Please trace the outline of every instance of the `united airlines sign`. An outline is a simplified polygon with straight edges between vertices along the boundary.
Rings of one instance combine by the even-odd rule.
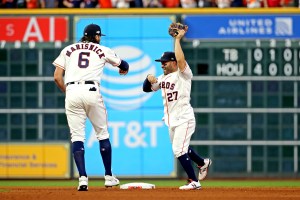
[[[206,16],[199,15],[197,16],[188,16],[184,19],[184,23],[189,26],[189,30],[186,35],[186,39],[209,39],[207,40],[216,39],[285,39],[300,38],[300,30],[299,26],[300,22],[300,16],[286,15],[275,15],[277,16],[269,15],[228,15]]]

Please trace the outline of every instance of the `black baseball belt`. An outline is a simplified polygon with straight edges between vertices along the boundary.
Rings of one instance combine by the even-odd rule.
[[[93,81],[83,81],[81,82],[70,82],[66,84],[67,86],[73,84],[91,84],[95,85],[95,82]]]

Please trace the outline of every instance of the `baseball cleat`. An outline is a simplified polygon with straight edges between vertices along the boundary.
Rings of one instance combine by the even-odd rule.
[[[180,186],[179,189],[182,190],[196,190],[201,189],[201,185],[199,181],[197,181],[197,182],[190,179],[189,179],[187,184],[183,186]]]
[[[105,175],[105,185],[104,183],[105,187],[107,187],[118,186],[120,182],[114,175],[110,176],[111,175]]]
[[[204,180],[207,175],[208,171],[209,168],[212,163],[211,159],[207,158],[205,159],[204,160],[204,165],[202,166],[198,166],[199,170],[199,174],[198,177],[199,181]]]
[[[88,177],[82,176],[79,178],[79,185],[77,189],[79,191],[88,191]]]

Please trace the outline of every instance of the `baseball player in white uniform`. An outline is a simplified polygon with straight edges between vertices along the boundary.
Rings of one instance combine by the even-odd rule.
[[[150,92],[161,89],[164,108],[164,123],[168,126],[170,138],[172,145],[172,149],[175,156],[179,161],[187,174],[189,179],[186,185],[179,187],[179,189],[186,190],[200,189],[201,187],[200,180],[203,180],[207,176],[208,168],[212,162],[210,158],[203,159],[189,146],[191,137],[195,130],[196,123],[193,109],[190,103],[191,84],[193,75],[189,66],[185,59],[181,46],[180,41],[187,31],[183,30],[179,30],[178,35],[174,37],[175,41],[175,52],[164,52],[160,59],[154,61],[160,62],[164,73],[157,78],[150,73],[145,80],[143,86],[143,92]],[[197,179],[192,165],[191,160],[197,164],[199,168],[199,174]]]
[[[111,157],[112,153],[108,130],[107,117],[107,112],[100,91],[100,86],[104,65],[108,63],[115,67],[119,67],[119,74],[124,75],[128,74],[129,66],[127,62],[119,58],[113,50],[107,47],[100,45],[101,36],[105,36],[101,32],[101,27],[95,24],[91,24],[85,27],[83,35],[80,42],[72,44],[64,48],[52,64],[56,67],[54,74],[54,81],[61,90],[66,93],[65,102],[66,115],[71,134],[72,150],[74,158],[79,174],[79,182],[78,191],[88,191],[88,178],[85,167],[84,153],[85,127],[86,120],[88,117],[93,126],[95,133],[100,145],[100,151],[105,170],[105,186],[108,187],[119,185],[119,180],[112,174],[111,167]]]

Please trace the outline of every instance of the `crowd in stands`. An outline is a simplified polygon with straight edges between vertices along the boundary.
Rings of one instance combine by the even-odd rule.
[[[0,8],[26,8],[30,9],[39,8],[193,8],[216,7],[222,8],[237,7],[259,8],[261,7],[299,7],[299,0],[0,0]]]

